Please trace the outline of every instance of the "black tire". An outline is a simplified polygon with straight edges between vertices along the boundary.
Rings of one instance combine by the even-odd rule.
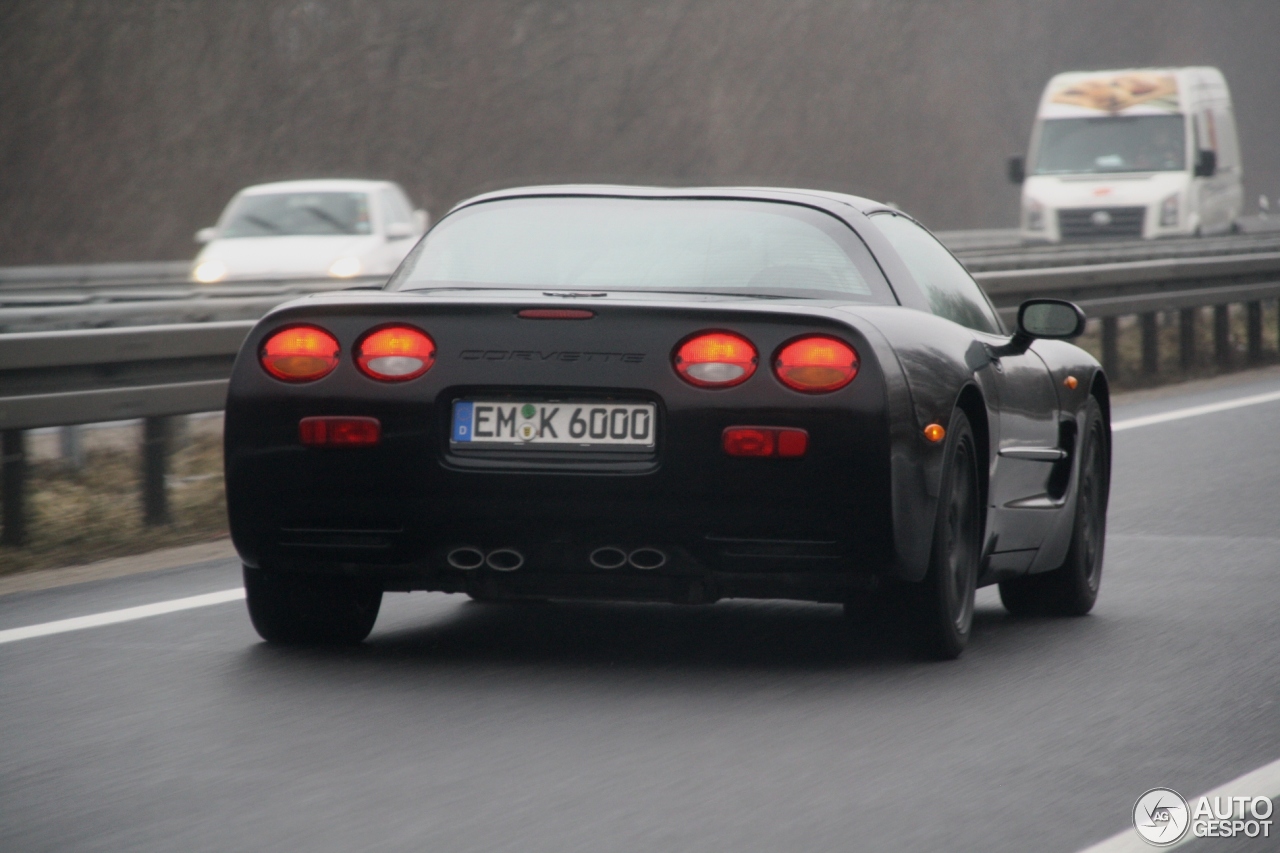
[[[368,636],[376,620],[382,597],[382,590],[378,585],[349,578],[265,571],[246,566],[243,573],[249,614],[256,631],[267,642],[284,644],[351,645],[360,643]]]
[[[1086,409],[1071,542],[1064,563],[1056,569],[1003,582],[999,586],[1002,603],[1010,613],[1020,616],[1042,615],[1083,616],[1093,608],[1099,592],[1103,563],[1109,483],[1106,429],[1100,406],[1091,396]]]
[[[976,582],[981,555],[983,506],[978,475],[976,444],[967,416],[957,409],[952,415],[945,452],[937,518],[928,572],[923,583],[905,588],[913,630],[923,652],[931,658],[950,660],[960,656],[968,642],[972,627]]]

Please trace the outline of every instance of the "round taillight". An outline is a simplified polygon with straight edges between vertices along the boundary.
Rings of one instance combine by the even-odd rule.
[[[406,381],[423,375],[434,364],[435,348],[433,340],[424,332],[410,326],[391,326],[374,330],[361,339],[355,349],[356,363],[361,371],[372,378],[382,381]]]
[[[690,338],[679,345],[673,356],[673,362],[676,372],[686,381],[698,387],[730,387],[744,382],[755,372],[758,362],[757,350],[749,341],[738,335],[725,332],[704,332]]]
[[[836,391],[849,383],[857,376],[859,365],[858,355],[851,346],[835,338],[823,336],[811,336],[796,340],[784,346],[778,353],[774,361],[775,374],[788,387],[803,392],[816,393]]]
[[[337,340],[325,330],[314,326],[299,325],[285,328],[272,334],[262,345],[259,357],[263,368],[272,376],[283,381],[300,382],[317,380],[328,374],[337,366],[340,347]]]

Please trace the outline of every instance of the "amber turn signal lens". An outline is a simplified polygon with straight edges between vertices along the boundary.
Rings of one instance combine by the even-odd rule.
[[[319,327],[300,325],[285,328],[271,335],[263,344],[260,351],[260,362],[265,370],[274,377],[283,381],[298,382],[312,381],[321,378],[331,372],[338,364],[339,344],[333,336]]]
[[[932,423],[925,427],[923,432],[926,439],[931,442],[936,443],[941,441],[945,438],[946,432],[943,426],[936,423]]]
[[[684,341],[673,355],[673,366],[680,377],[691,384],[699,387],[716,388],[732,387],[746,381],[756,371],[758,355],[754,345],[740,335],[724,332],[712,332],[697,335]]]
[[[1079,385],[1077,378],[1069,374],[1064,380],[1063,385],[1070,390],[1075,390]]]
[[[389,382],[407,381],[425,373],[434,363],[435,350],[434,341],[425,333],[410,326],[391,326],[375,330],[364,337],[357,345],[355,352],[357,365],[362,372],[374,379]]]
[[[857,375],[859,364],[857,353],[852,347],[837,339],[824,336],[811,336],[794,341],[782,348],[776,357],[774,364],[775,372],[780,381],[794,390],[811,393],[821,393],[835,391],[849,384]]]

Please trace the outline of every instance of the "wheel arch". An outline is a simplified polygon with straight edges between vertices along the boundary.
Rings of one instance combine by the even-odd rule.
[[[1112,449],[1111,426],[1111,406],[1109,384],[1104,372],[1100,368],[1094,372],[1090,387],[1090,395],[1097,400],[1102,413],[1105,430],[1105,453],[1107,473],[1109,482],[1112,462],[1111,453]]]

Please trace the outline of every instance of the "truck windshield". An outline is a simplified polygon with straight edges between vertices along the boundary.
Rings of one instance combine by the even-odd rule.
[[[751,296],[837,298],[882,302],[893,301],[869,251],[847,225],[827,214],[792,204],[738,200],[564,197],[511,199],[474,205],[447,216],[412,253],[387,287],[393,290],[515,288],[561,290],[710,292]]]
[[[365,193],[347,192],[310,192],[245,195],[234,204],[218,237],[227,238],[296,235],[371,234],[368,198]]]
[[[1181,171],[1186,167],[1184,116],[1171,115],[1117,116],[1044,120],[1041,127],[1039,147],[1033,172],[1040,175],[1148,171]]]

